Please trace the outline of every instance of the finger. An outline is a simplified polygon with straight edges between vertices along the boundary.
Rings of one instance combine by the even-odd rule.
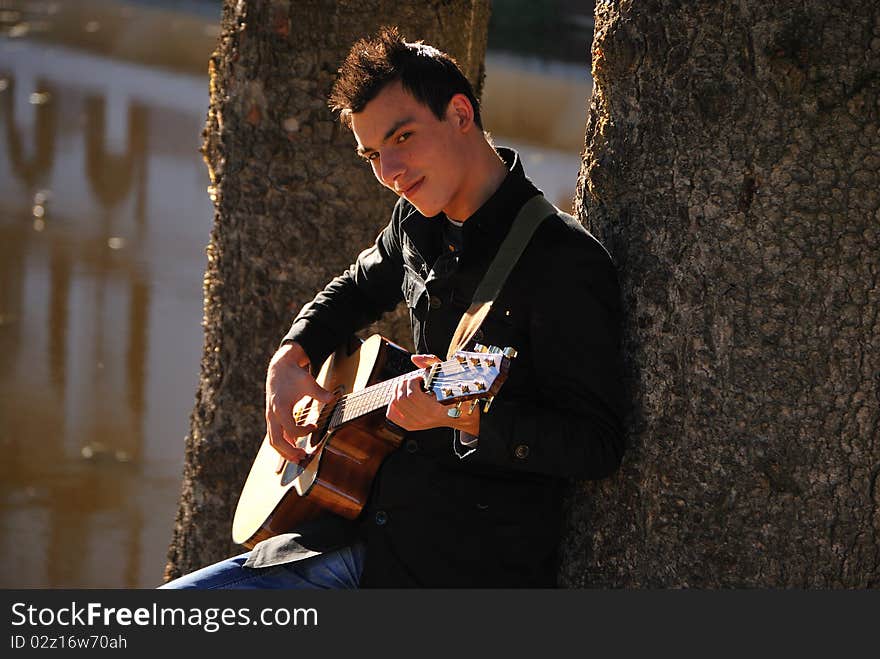
[[[279,412],[278,407],[273,404],[267,417],[267,421],[276,428],[279,432],[273,432],[274,438],[278,444],[285,441],[291,441],[303,436],[307,435],[316,429],[315,425],[311,424],[298,425],[293,415],[287,412]]]
[[[306,452],[302,449],[293,445],[285,436],[282,425],[277,423],[270,423],[268,432],[270,446],[285,459],[291,462],[298,462],[306,456]]]
[[[416,393],[424,393],[424,380],[421,376],[407,379],[406,388],[406,393],[407,397],[416,395]]]
[[[412,355],[411,360],[413,364],[420,368],[425,368],[441,361],[436,355],[430,354],[426,354],[422,355],[420,354],[418,355]]]
[[[285,439],[290,442],[294,442],[298,438],[308,435],[316,430],[316,425],[312,424],[304,425],[298,425],[291,420],[287,421],[281,422]]]
[[[406,393],[407,379],[404,378],[396,383],[394,393],[394,397],[392,403],[400,400],[406,397]]]
[[[391,421],[396,423],[401,420],[401,416],[397,407],[395,398],[390,401],[386,409],[386,418]]]
[[[267,419],[267,433],[270,445],[274,448],[280,443],[283,442],[282,429],[280,424]]]
[[[334,397],[333,393],[325,389],[318,384],[316,380],[310,378],[309,385],[309,391],[305,394],[316,399],[325,404],[326,404],[332,401]]]
[[[301,463],[301,461],[307,457],[306,451],[300,448],[284,442],[280,447],[273,447],[277,452],[289,462],[296,463]]]
[[[412,407],[412,403],[409,397],[409,380],[405,378],[397,382],[395,389],[394,396],[390,403],[389,408],[394,416],[394,420],[398,421],[406,417]]]

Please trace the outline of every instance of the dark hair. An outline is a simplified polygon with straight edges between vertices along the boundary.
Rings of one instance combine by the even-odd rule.
[[[399,81],[407,92],[430,109],[438,119],[443,120],[450,99],[456,94],[463,93],[473,105],[475,124],[482,129],[479,105],[470,83],[462,72],[454,58],[423,42],[406,42],[395,27],[383,27],[375,37],[359,39],[351,48],[339,71],[329,98],[329,105],[334,112],[338,112],[341,122],[350,128],[350,114],[359,112],[389,84]]]

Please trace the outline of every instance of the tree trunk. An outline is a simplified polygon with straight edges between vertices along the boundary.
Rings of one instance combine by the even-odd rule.
[[[487,0],[428,0],[415,6],[384,0],[335,1],[229,0],[224,3],[220,43],[210,62],[210,103],[203,148],[212,183],[210,191],[216,210],[205,279],[205,342],[199,387],[187,442],[183,486],[165,577],[172,578],[241,550],[230,541],[231,522],[240,490],[264,433],[264,380],[267,363],[298,309],[371,243],[390,216],[394,195],[380,192],[380,186],[355,154],[353,136],[335,121],[325,102],[338,68],[353,41],[395,23],[408,40],[424,39],[455,56],[479,91],[482,81],[489,12]],[[407,321],[400,316],[376,329],[405,345],[411,345]]]
[[[565,585],[596,587],[872,587],[880,586],[880,412],[880,322],[878,318],[880,118],[880,9],[874,0],[848,0],[842,4],[816,0],[691,2],[598,2],[592,55],[594,81],[577,202],[578,215],[602,238],[618,262],[625,306],[624,358],[632,399],[628,453],[621,474],[606,482],[582,487],[572,503],[570,532],[561,579]]]

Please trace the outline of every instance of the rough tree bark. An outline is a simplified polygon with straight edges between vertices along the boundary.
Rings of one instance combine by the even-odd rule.
[[[425,39],[455,56],[479,91],[482,82],[489,13],[488,0],[427,0],[416,5],[382,0],[337,1],[231,0],[224,2],[220,43],[210,62],[210,103],[203,149],[211,177],[215,214],[205,278],[205,340],[199,387],[187,439],[183,487],[165,575],[169,579],[240,550],[230,540],[231,521],[241,486],[264,433],[263,403],[265,368],[294,313],[364,248],[387,221],[394,200],[380,191],[368,168],[358,162],[351,133],[337,125],[325,105],[337,69],[352,42],[384,25],[397,24],[408,39]],[[408,346],[408,323],[396,320],[379,328],[388,336]]]
[[[618,478],[581,489],[573,501],[570,534],[560,581],[572,587],[875,587],[880,585],[880,380],[880,346],[878,230],[880,226],[880,7],[872,0],[829,3],[816,0],[689,2],[648,0],[597,3],[592,59],[594,81],[578,195],[578,214],[602,237],[619,263],[626,313],[624,358],[631,388],[630,451]]]

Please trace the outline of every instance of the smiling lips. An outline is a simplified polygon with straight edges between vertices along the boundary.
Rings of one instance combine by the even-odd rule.
[[[399,194],[405,197],[409,197],[419,189],[424,181],[424,176],[407,187],[403,188],[399,191]]]

